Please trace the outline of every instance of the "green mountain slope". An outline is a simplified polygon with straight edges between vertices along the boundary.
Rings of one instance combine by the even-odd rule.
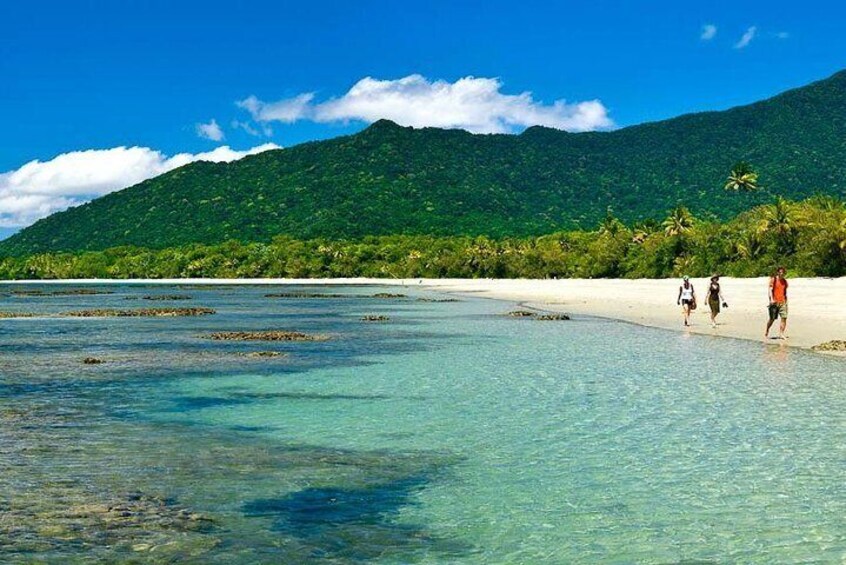
[[[264,241],[281,234],[302,238],[344,238],[385,234],[485,234],[493,236],[532,235],[568,228],[594,226],[610,206],[618,217],[630,221],[663,216],[668,208],[683,202],[695,213],[727,218],[769,198],[766,194],[736,194],[723,191],[724,180],[734,161],[749,160],[760,174],[760,184],[771,192],[798,199],[819,192],[846,196],[846,74],[845,70],[829,78],[758,103],[721,112],[706,112],[614,131],[573,134],[534,126],[519,135],[473,135],[463,131],[404,128],[382,120],[358,134],[259,154],[228,164],[195,163],[42,220],[0,244],[0,253],[20,255],[43,251],[97,249],[123,245],[162,247],[194,242],[212,243],[227,240]]]

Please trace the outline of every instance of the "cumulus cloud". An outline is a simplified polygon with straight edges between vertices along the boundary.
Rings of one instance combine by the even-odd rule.
[[[704,41],[709,41],[715,37],[717,33],[717,27],[712,24],[704,24],[701,29],[700,39]]]
[[[208,123],[202,123],[196,124],[196,130],[198,135],[203,138],[218,142],[224,139],[224,133],[220,126],[219,126],[214,118]]]
[[[742,49],[748,46],[752,41],[755,37],[757,33],[757,26],[750,26],[744,33],[738,41],[734,46],[735,49]]]
[[[380,80],[369,77],[359,80],[345,95],[316,103],[314,93],[305,93],[296,97],[273,102],[265,102],[252,95],[237,105],[248,111],[257,123],[277,122],[288,123],[305,120],[323,123],[358,121],[371,122],[384,118],[406,126],[423,127],[460,128],[476,133],[507,133],[526,126],[540,125],[571,131],[590,131],[614,126],[604,105],[598,100],[569,103],[561,99],[547,105],[534,100],[530,92],[513,95],[501,93],[502,83],[498,79],[467,77],[451,82],[439,80],[431,81],[420,75],[415,74],[396,80]]]
[[[119,147],[101,150],[76,151],[62,154],[48,161],[34,160],[15,170],[0,174],[0,227],[22,227],[50,214],[85,202],[91,199],[138,183],[194,161],[229,162],[243,157],[279,147],[271,142],[245,151],[236,151],[227,146],[218,147],[211,151],[196,154],[182,153],[170,156],[146,147]]]

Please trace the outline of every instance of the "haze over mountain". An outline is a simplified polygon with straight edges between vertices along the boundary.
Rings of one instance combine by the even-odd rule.
[[[503,236],[533,235],[577,227],[593,227],[610,209],[626,222],[663,217],[669,208],[684,203],[695,213],[725,218],[778,194],[795,199],[818,193],[846,196],[846,70],[829,78],[757,103],[720,112],[699,113],[607,132],[572,133],[534,126],[519,135],[476,135],[458,130],[404,128],[383,119],[358,134],[262,153],[231,163],[194,163],[41,220],[0,244],[0,253],[17,255],[48,251],[98,249],[126,245],[158,248],[194,242],[210,243],[228,240],[266,241],[280,234],[301,238],[351,238],[387,234],[457,234]],[[736,194],[722,189],[733,162],[748,160],[759,173],[764,193]]]

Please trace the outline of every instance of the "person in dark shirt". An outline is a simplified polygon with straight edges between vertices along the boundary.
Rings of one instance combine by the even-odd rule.
[[[724,309],[728,306],[721,292],[721,286],[719,282],[719,275],[715,274],[711,278],[707,293],[707,300],[710,310],[712,329],[717,327],[716,318],[721,310],[721,305]]]

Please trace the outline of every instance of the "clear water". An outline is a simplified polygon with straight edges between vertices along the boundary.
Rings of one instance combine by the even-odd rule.
[[[387,291],[376,288],[157,287],[121,286],[110,295],[27,297],[5,294],[0,310],[51,313],[94,307],[210,306],[219,313],[197,318],[0,319],[0,562],[279,563],[542,563],[840,562],[846,558],[846,383],[843,360],[740,341],[685,335],[595,319],[547,322],[502,317],[514,304],[472,299],[446,303],[416,301],[427,293],[408,289],[408,298],[271,299],[266,292],[325,292],[364,295]],[[201,337],[212,330],[287,329],[331,335],[329,341],[308,343],[214,342]],[[142,295],[191,294],[190,302],[147,302]],[[289,353],[287,357],[255,359],[238,354],[267,350]],[[387,314],[386,323],[362,323],[364,314]],[[101,365],[81,364],[88,355],[105,360]]]

